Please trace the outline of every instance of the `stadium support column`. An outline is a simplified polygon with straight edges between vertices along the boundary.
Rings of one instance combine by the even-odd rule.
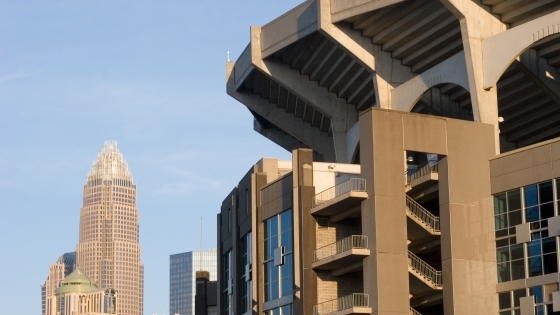
[[[496,149],[496,153],[500,153],[500,141],[499,136],[498,113],[497,88],[495,86],[487,90],[484,89],[484,76],[483,72],[484,66],[482,48],[482,41],[489,37],[505,31],[506,27],[501,21],[474,1],[456,0],[439,0],[460,20],[461,31],[466,60],[474,119],[477,121],[494,125]]]

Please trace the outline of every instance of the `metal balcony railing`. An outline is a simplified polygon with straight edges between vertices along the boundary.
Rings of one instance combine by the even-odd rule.
[[[312,207],[315,207],[323,203],[349,192],[354,191],[364,192],[366,189],[366,183],[365,179],[357,178],[352,178],[335,186],[329,188],[315,195],[312,200]]]
[[[436,232],[440,232],[440,217],[436,216],[431,213],[426,209],[419,204],[413,199],[407,195],[406,198],[406,205],[414,216],[415,216],[421,221],[428,225],[432,230]]]
[[[423,315],[411,307],[410,308],[409,315]]]
[[[412,253],[413,252],[408,251],[409,264],[411,268],[420,274],[426,281],[431,283],[437,287],[442,287],[442,273],[429,265],[424,261],[417,256]]]
[[[430,161],[430,162],[420,165],[415,169],[409,169],[406,171],[407,181],[407,186],[412,181],[415,179],[431,173],[438,173],[438,161]]]
[[[369,307],[369,295],[361,293],[355,293],[337,299],[321,303],[315,306],[313,311],[314,315],[322,315],[343,310],[348,309],[355,307]]]
[[[368,237],[361,235],[352,235],[336,242],[322,247],[318,249],[313,252],[313,262],[316,262],[320,260],[336,254],[342,253],[348,251],[352,249],[368,249]]]

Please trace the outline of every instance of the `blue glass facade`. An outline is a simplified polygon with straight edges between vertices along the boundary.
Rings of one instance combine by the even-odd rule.
[[[194,315],[194,300],[196,292],[196,276],[195,274],[197,270],[204,270],[210,272],[210,281],[216,281],[217,277],[216,273],[217,267],[217,251],[213,249],[208,251],[195,251],[170,255],[170,261],[169,314]]]
[[[265,221],[265,262],[264,260],[265,272],[264,282],[265,290],[265,301],[269,301],[292,295],[294,287],[293,268],[293,225],[292,210],[287,210]]]
[[[549,235],[548,224],[548,219],[559,215],[560,203],[560,179],[556,179],[522,187],[494,195],[494,204],[496,247],[497,270],[499,283],[558,273],[558,236]],[[558,291],[558,283],[552,283],[498,293],[499,299],[499,315],[515,315],[520,314],[520,299],[529,296],[533,296],[535,303],[535,315],[556,315],[560,312],[553,312],[552,305],[551,292]],[[521,235],[517,235],[520,225],[525,225],[529,232],[529,240],[520,241]]]

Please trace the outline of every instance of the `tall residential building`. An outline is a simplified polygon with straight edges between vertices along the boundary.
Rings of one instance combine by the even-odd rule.
[[[237,60],[226,62],[227,93],[247,107],[254,117],[253,129],[293,154],[291,162],[263,159],[252,167],[222,203],[219,216],[218,259],[219,310],[221,314],[314,315],[368,314],[387,315],[468,315],[475,314],[524,315],[560,315],[560,1],[509,0],[308,0],[261,27],[250,26],[250,41]]]
[[[116,142],[107,141],[89,173],[84,189],[83,206],[80,213],[80,222],[79,243],[77,247],[77,266],[101,288],[113,288],[118,292],[119,298],[116,308],[116,315],[143,315],[143,289],[144,267],[140,260],[139,229],[138,210],[136,206],[136,187],[127,164],[118,149]]]
[[[207,251],[193,251],[170,255],[170,276],[169,299],[169,314],[194,315],[195,313],[196,277],[196,272],[202,270],[209,272],[210,281],[216,281],[217,277],[216,273],[217,265],[217,252],[215,248]]]
[[[76,252],[70,252],[64,254],[58,258],[56,262],[49,267],[49,274],[43,286],[41,286],[42,300],[42,314],[45,315],[47,314],[47,309],[51,306],[46,304],[49,298],[55,295],[55,291],[60,285],[64,278],[71,274],[75,270],[76,262]]]

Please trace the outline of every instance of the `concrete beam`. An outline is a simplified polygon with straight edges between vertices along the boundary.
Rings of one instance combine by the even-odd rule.
[[[346,163],[346,144],[345,137],[346,131],[358,121],[358,115],[354,105],[348,105],[344,99],[339,98],[333,93],[329,93],[327,89],[320,86],[315,82],[310,81],[307,76],[302,76],[297,70],[293,70],[287,65],[268,60],[263,60],[259,49],[261,32],[259,27],[251,26],[252,61],[253,67],[280,84],[294,94],[307,102],[326,115],[331,118],[331,126],[333,137],[335,157],[334,161],[341,163]],[[271,123],[276,124],[276,120],[271,118]]]
[[[294,118],[293,114],[287,113],[284,109],[280,108],[257,95],[252,93],[237,92],[232,81],[232,76],[230,75],[227,86],[227,94],[245,105],[248,109],[269,121],[279,128],[292,136],[324,156],[326,161],[336,161],[336,157],[332,140],[327,133],[322,132],[317,128],[313,128],[310,124]],[[229,62],[227,69],[230,74],[234,64],[233,63]]]
[[[318,81],[319,80],[318,75],[321,71],[326,65],[327,62],[335,52],[337,50],[337,46],[333,44],[333,46],[329,51],[323,58],[319,64],[316,68],[310,75],[310,79],[314,81]]]
[[[560,10],[554,12],[501,33],[487,38],[482,41],[482,45],[484,65],[484,88],[488,89],[494,86],[504,72],[517,58],[520,55],[528,49],[535,43],[549,36],[560,33]]]
[[[267,128],[262,125],[255,118],[254,125],[254,130],[280,146],[286,150],[290,152],[296,149],[301,148],[305,148],[306,145],[291,136],[284,131],[277,128]]]
[[[392,96],[392,100],[391,109],[402,111],[411,111],[414,106],[422,97],[427,90],[437,85],[444,83],[452,83],[460,86],[470,91],[464,52],[460,52],[450,58],[397,87],[391,92]]]
[[[518,70],[523,73],[526,78],[527,78],[540,89],[553,101],[560,107],[560,91],[554,89],[550,89],[549,86],[538,77],[524,65],[520,62],[515,61],[513,63]]]
[[[259,55],[266,57],[271,55],[283,48],[312,33],[317,30],[317,6],[315,1],[307,1],[296,7],[267,24],[262,27],[262,42],[259,42]]]
[[[355,0],[351,1],[347,0],[331,0],[330,6],[331,10],[332,19],[333,23],[339,22],[343,20],[348,18],[357,16],[361,14],[377,10],[382,8],[388,6],[399,3],[406,0]]]
[[[351,55],[355,57],[353,58],[368,69],[374,71],[375,69],[374,57],[371,53],[373,45],[370,39],[362,36],[360,32],[354,30],[348,25],[335,26],[332,22],[331,17],[331,0],[317,0],[318,24],[319,31],[336,43],[344,50]]]
[[[375,105],[382,108],[390,108],[391,97],[390,92],[393,88],[408,80],[414,76],[409,67],[403,66],[400,61],[392,58],[391,53],[382,51],[380,45],[374,45],[370,38],[362,36],[361,32],[352,29],[351,25],[343,23],[335,24],[333,23],[340,21],[340,17],[352,11],[354,15],[359,10],[366,12],[401,2],[403,0],[361,1],[346,1],[342,2],[327,0],[318,0],[318,17],[319,31],[329,38],[344,50],[365,68],[375,72],[373,79],[374,88],[376,100]],[[357,107],[360,108],[363,104],[372,95],[367,95]],[[338,14],[339,18],[333,19]]]

